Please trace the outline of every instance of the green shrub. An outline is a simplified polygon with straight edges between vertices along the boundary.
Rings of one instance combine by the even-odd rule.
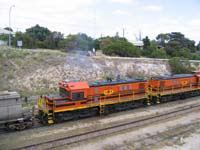
[[[107,55],[113,56],[130,57],[138,57],[142,54],[140,54],[140,49],[136,47],[131,43],[124,39],[119,39],[115,38],[117,39],[110,39],[110,42],[109,42],[105,45],[103,49],[103,53]]]
[[[191,65],[188,59],[181,59],[178,57],[174,57],[169,60],[169,64],[171,68],[171,72],[174,74],[189,73],[195,70],[192,66],[191,68]]]
[[[152,58],[167,58],[168,57],[165,50],[161,49],[156,49],[156,51],[155,49],[151,55]]]
[[[198,54],[192,54],[192,55],[191,59],[194,60],[200,60],[200,55]]]

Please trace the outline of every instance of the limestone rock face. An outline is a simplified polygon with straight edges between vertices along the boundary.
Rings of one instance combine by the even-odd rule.
[[[13,79],[9,81],[13,86],[19,89],[27,89],[33,91],[45,89],[56,89],[58,86],[58,82],[62,80],[75,81],[85,80],[88,81],[105,80],[106,76],[116,77],[119,73],[123,77],[127,77],[131,78],[138,77],[149,78],[156,75],[161,75],[170,74],[170,68],[167,60],[158,60],[143,58],[130,58],[108,57],[97,57],[99,56],[91,57],[79,55],[69,55],[62,58],[62,60],[59,56],[59,63],[50,64],[51,60],[45,62],[45,64],[34,66],[34,68],[22,73],[18,72],[18,75]],[[54,59],[56,58],[51,58]]]

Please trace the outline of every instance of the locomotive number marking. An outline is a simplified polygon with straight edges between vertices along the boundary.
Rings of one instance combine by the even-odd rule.
[[[114,91],[112,90],[104,90],[104,95],[110,95],[114,93]]]

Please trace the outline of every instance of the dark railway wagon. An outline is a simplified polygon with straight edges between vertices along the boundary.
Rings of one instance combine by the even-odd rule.
[[[27,117],[23,114],[21,97],[20,96],[17,92],[1,91],[0,94],[0,126],[4,128],[15,130],[21,130],[32,126],[32,121],[31,123],[30,117]]]

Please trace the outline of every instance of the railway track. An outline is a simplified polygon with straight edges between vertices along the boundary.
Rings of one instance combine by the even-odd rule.
[[[200,128],[199,123],[200,123],[198,120],[197,122],[189,124],[187,124],[183,126],[182,125],[180,130],[180,126],[177,127],[172,129],[172,132],[171,130],[166,132],[167,131],[155,134],[157,135],[152,135],[145,137],[139,138],[136,140],[130,141],[133,143],[143,143],[139,146],[135,146],[134,149],[135,150],[146,149],[148,150],[153,149],[149,146],[153,146],[163,142],[167,140],[167,141],[172,140],[176,137],[184,136],[185,134],[189,135],[192,132],[196,131],[196,127],[193,127],[198,124],[198,125]],[[116,147],[112,147],[112,149],[126,149],[126,145],[117,145]],[[150,147],[149,149],[146,147]]]
[[[97,137],[113,133],[129,129],[141,126],[147,125],[151,123],[153,123],[171,118],[189,113],[200,110],[200,104],[196,105],[192,105],[181,108],[178,109],[170,112],[166,112],[162,114],[159,114],[155,116],[139,120],[126,123],[124,123],[117,125],[93,131],[86,132],[81,134],[60,138],[53,140],[48,141],[34,144],[16,148],[15,150],[28,149],[28,150],[37,149],[49,149],[56,148],[61,146],[79,142]]]

